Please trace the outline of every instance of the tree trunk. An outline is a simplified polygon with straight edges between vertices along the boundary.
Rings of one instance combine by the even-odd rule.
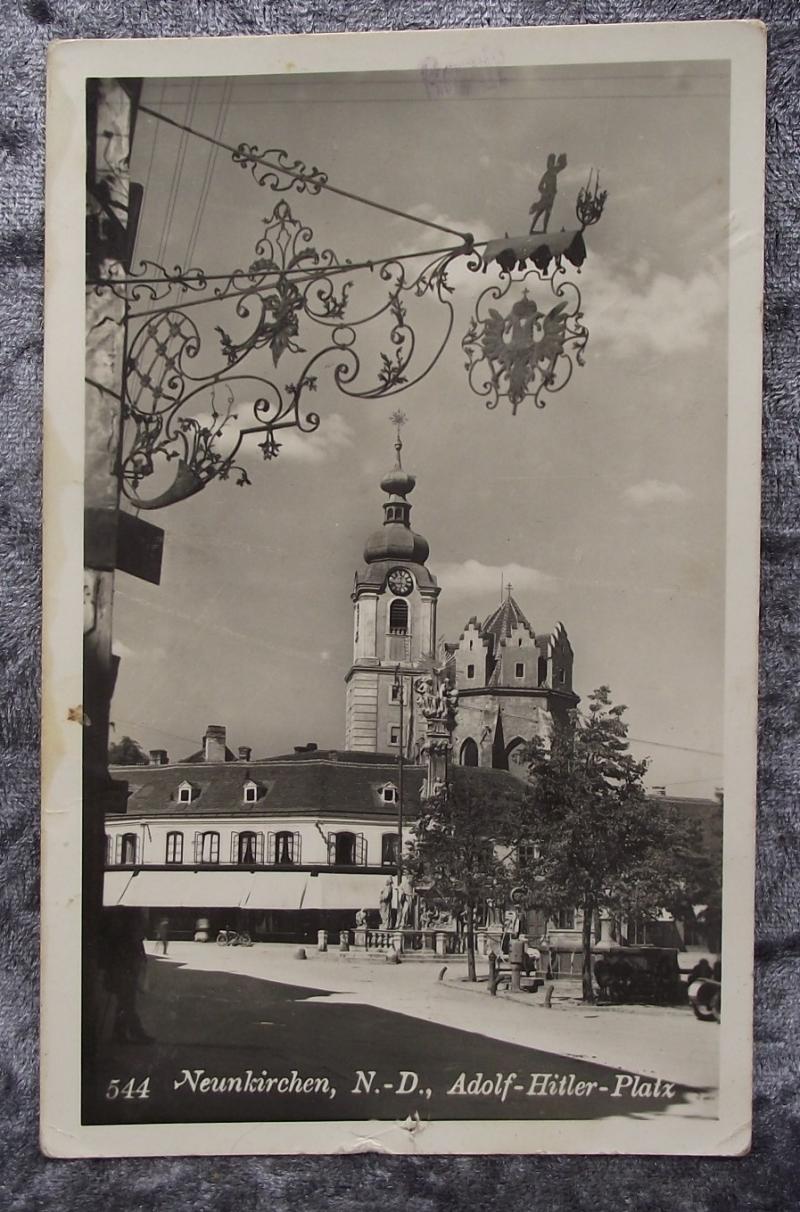
[[[466,909],[466,931],[467,953],[468,980],[475,983],[477,979],[476,970],[475,943],[474,918],[474,907],[470,902]]]
[[[594,914],[594,904],[588,899],[583,907],[582,950],[582,992],[583,1002],[591,1004],[595,1002],[595,997],[592,976],[592,929]]]

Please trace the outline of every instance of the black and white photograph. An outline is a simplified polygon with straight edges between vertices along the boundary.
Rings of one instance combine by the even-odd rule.
[[[57,47],[52,55],[48,179],[44,850],[44,1149],[57,1156],[204,1152],[744,1152],[749,1138],[757,601],[763,44],[756,26],[666,28],[359,36]]]

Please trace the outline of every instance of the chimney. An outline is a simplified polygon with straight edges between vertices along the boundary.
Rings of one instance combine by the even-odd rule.
[[[238,746],[238,760],[241,762],[248,763],[251,759],[252,749],[248,746]]]
[[[317,752],[318,748],[318,744],[315,742],[309,742],[303,745],[294,746],[294,752],[297,754]]]
[[[149,751],[150,764],[153,766],[162,766],[168,764],[168,752],[162,749],[155,749]]]
[[[214,725],[208,725],[203,739],[204,761],[208,763],[226,762],[226,726]]]

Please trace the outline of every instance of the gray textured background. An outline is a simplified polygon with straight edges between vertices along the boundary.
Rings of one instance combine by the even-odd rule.
[[[800,1074],[798,956],[800,949],[800,872],[797,858],[800,710],[797,645],[800,623],[798,485],[798,220],[800,216],[800,8],[795,0],[752,3],[521,2],[508,0],[383,3],[378,0],[281,0],[277,3],[191,0],[2,0],[2,93],[0,97],[0,271],[0,568],[0,906],[0,1209],[186,1209],[403,1209],[407,1212],[465,1208],[644,1209],[790,1209],[800,1204]],[[755,1136],[751,1156],[734,1160],[576,1158],[394,1159],[369,1155],[342,1159],[194,1159],[59,1163],[42,1158],[37,1148],[38,740],[40,613],[40,523],[44,78],[45,47],[52,38],[267,33],[713,18],[759,18],[769,25],[769,58],[761,681],[761,726],[756,968]]]

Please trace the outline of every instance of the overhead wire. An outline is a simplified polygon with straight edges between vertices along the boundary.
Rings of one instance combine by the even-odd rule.
[[[193,224],[186,250],[185,263],[187,268],[191,265],[215,170],[220,148],[214,145],[210,150]],[[215,137],[221,137],[227,118],[227,114],[232,94],[232,82],[229,78],[225,83],[215,126]]]
[[[188,126],[180,126],[181,132],[178,149],[172,176],[171,186],[159,250],[158,261],[163,265],[171,233],[184,165],[188,141],[187,136],[189,130]],[[199,87],[197,80],[191,83],[185,114],[187,121],[193,117],[196,106]],[[152,114],[156,113],[144,107],[139,107]]]
[[[325,191],[424,226],[456,236],[468,243],[471,239],[471,234],[399,209],[333,185],[326,180],[318,179],[309,182],[308,175],[270,160],[254,150],[252,155],[247,158],[269,169],[310,185],[313,190]],[[139,105],[141,111],[182,131],[213,144],[233,155],[239,153],[239,147],[235,147],[216,137],[195,129],[186,122],[182,123],[147,106]]]

